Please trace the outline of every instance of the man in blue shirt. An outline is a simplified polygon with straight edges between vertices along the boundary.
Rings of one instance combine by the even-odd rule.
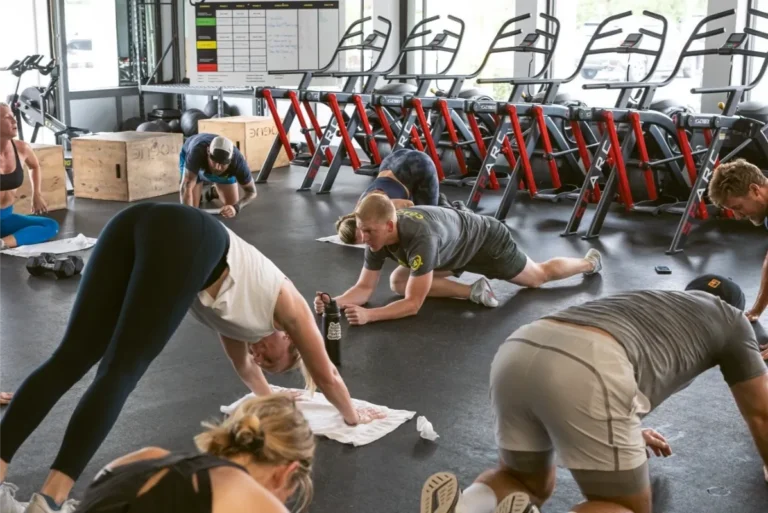
[[[204,183],[212,183],[223,205],[218,213],[224,217],[233,217],[257,196],[257,191],[248,165],[242,154],[228,138],[211,134],[201,133],[187,139],[182,147],[179,165],[181,176],[180,196],[183,204],[198,207]],[[243,197],[239,198],[238,182],[245,192]]]

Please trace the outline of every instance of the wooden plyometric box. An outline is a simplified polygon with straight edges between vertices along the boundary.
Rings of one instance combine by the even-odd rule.
[[[260,170],[278,133],[276,126],[272,117],[249,116],[235,116],[231,117],[198,120],[198,132],[216,134],[230,139],[240,150],[247,162],[252,173]],[[281,150],[275,162],[274,167],[281,167],[289,165],[289,160],[285,149],[281,147]]]
[[[41,191],[49,211],[67,209],[66,173],[64,165],[64,156],[62,146],[32,143],[30,145],[40,163],[41,183]],[[23,184],[17,191],[17,200],[14,205],[14,213],[27,215],[33,213],[32,196],[32,185],[29,175],[29,170],[25,163],[22,163],[25,174]]]
[[[114,133],[100,133],[78,137],[72,140],[72,150],[75,196],[82,198],[122,201],[134,201],[142,199],[156,197],[178,192],[180,183],[179,156],[183,140],[182,134],[174,133],[142,132],[118,132]]]

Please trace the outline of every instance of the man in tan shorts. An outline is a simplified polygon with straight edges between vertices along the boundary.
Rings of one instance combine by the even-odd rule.
[[[455,475],[439,472],[428,479],[422,491],[422,513],[534,513],[553,493],[555,482],[555,455],[571,472],[587,501],[570,510],[579,513],[651,513],[651,492],[646,450],[647,446],[660,456],[672,453],[661,434],[641,428],[641,419],[710,368],[718,365],[753,436],[762,462],[768,466],[768,370],[759,352],[754,330],[742,311],[702,290],[630,292],[602,298],[547,316],[515,331],[499,349],[491,366],[491,395],[500,460],[499,466],[480,475],[462,494]]]

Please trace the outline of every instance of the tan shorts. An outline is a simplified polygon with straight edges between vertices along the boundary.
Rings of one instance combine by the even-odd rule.
[[[491,373],[491,396],[494,413],[497,443],[505,464],[516,471],[530,473],[540,472],[554,464],[554,455],[558,456],[562,465],[571,470],[584,494],[609,497],[639,493],[649,485],[645,444],[642,437],[640,417],[650,410],[648,399],[638,391],[633,368],[622,346],[610,336],[581,327],[540,319],[515,331],[500,348],[493,361]]]

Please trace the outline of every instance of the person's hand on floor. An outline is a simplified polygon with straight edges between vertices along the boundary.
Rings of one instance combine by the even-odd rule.
[[[762,313],[764,309],[761,305],[755,304],[751,309],[745,312],[746,316],[750,322],[757,322]]]
[[[0,406],[2,406],[6,405],[10,403],[13,397],[13,393],[9,392],[0,392]]]
[[[644,429],[642,432],[643,437],[648,448],[658,457],[662,456],[667,457],[671,455],[672,453],[671,449],[665,438],[659,433],[652,429]]]
[[[366,424],[370,423],[375,420],[382,419],[386,417],[386,413],[382,411],[378,410],[374,408],[358,408],[356,409],[358,416],[358,424]]]
[[[358,306],[346,306],[345,313],[350,325],[362,325],[367,324],[370,320],[368,309]]]
[[[225,218],[232,218],[236,216],[237,215],[237,211],[234,206],[230,205],[226,205],[220,209],[220,215]]]
[[[33,210],[33,214],[44,214],[48,212],[47,203],[41,194],[33,194],[32,202]]]

